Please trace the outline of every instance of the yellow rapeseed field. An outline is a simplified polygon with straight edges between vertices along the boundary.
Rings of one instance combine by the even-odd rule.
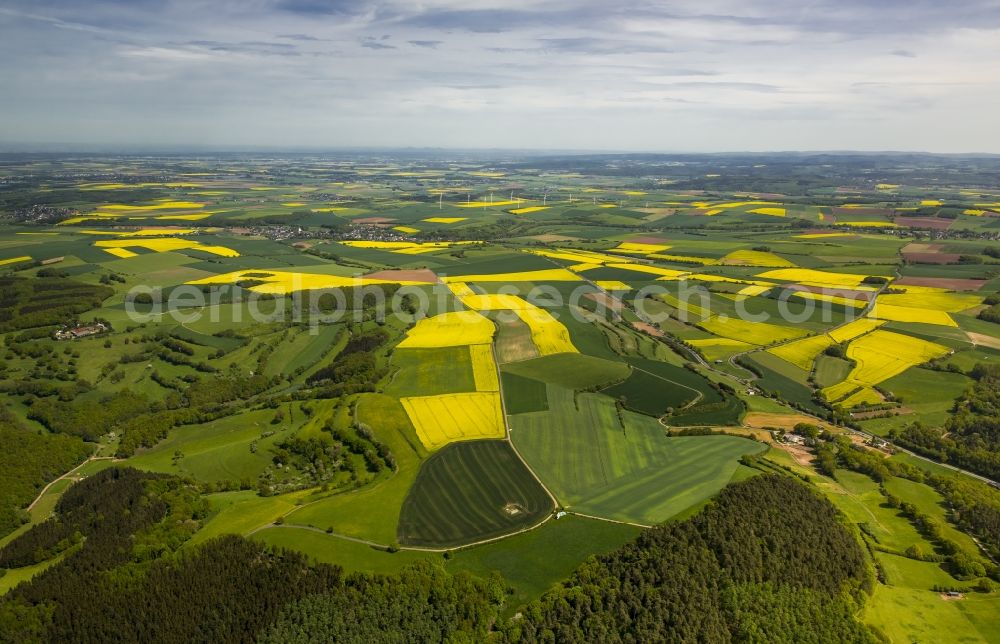
[[[144,228],[133,231],[112,231],[82,230],[77,232],[82,234],[97,235],[111,235],[119,237],[153,237],[171,235],[184,235],[199,232],[193,228]]]
[[[557,259],[577,263],[583,263],[604,265],[610,263],[629,263],[635,260],[633,260],[603,253],[576,249],[559,249],[551,250],[528,250],[529,253],[553,259]]]
[[[118,212],[137,212],[157,210],[196,209],[200,209],[204,207],[204,203],[184,201],[163,201],[153,204],[141,205],[110,204],[97,207],[100,210]]]
[[[872,387],[905,371],[909,368],[948,354],[950,351],[947,347],[906,335],[877,329],[852,341],[848,347],[847,356],[857,363],[845,381],[823,390],[828,399],[834,402],[839,400],[859,387]]]
[[[712,207],[726,209],[737,208],[741,208],[749,206],[778,206],[783,205],[779,202],[767,201],[761,201],[758,200],[754,201],[732,202],[727,203],[715,204]]]
[[[138,254],[125,248],[106,248],[104,251],[116,257],[125,259],[137,256]]]
[[[304,202],[288,202],[280,204],[285,207],[299,207],[304,206],[307,204]]]
[[[526,300],[516,295],[510,294],[474,294],[464,296],[460,298],[461,302],[470,309],[477,311],[514,310],[530,308],[534,306]]]
[[[515,215],[529,214],[535,212],[546,210],[551,207],[547,206],[531,206],[527,207],[519,208],[508,211]]]
[[[216,213],[216,211],[209,212],[205,212],[190,214],[181,214],[159,215],[152,218],[156,220],[168,220],[191,221],[196,221],[207,218]]]
[[[451,442],[478,439],[501,439],[507,436],[503,420],[499,392],[475,392],[416,397],[402,397],[400,401],[414,426],[418,437],[428,450],[436,450]]]
[[[0,266],[29,261],[32,259],[30,256],[21,256],[17,257],[0,260]]]
[[[935,310],[886,304],[882,303],[880,296],[869,314],[870,317],[889,321],[919,323],[943,326],[957,327],[958,325],[947,312]]]
[[[764,281],[748,279],[735,278],[722,275],[702,273],[692,273],[684,275],[684,279],[695,281],[712,282],[721,282],[753,285],[770,288],[773,288],[776,284]]]
[[[810,371],[817,356],[833,343],[832,339],[825,334],[805,338],[782,345],[768,349],[768,352],[806,371]]]
[[[762,346],[785,340],[790,340],[807,335],[808,331],[797,328],[786,327],[768,323],[747,321],[736,318],[723,318],[716,316],[698,323],[705,330],[718,336]]]
[[[875,405],[884,402],[882,395],[875,389],[868,387],[863,387],[839,402],[838,406],[848,409],[861,405]]]
[[[438,223],[447,224],[456,223],[467,220],[467,217],[432,217],[421,220],[430,223]]]
[[[862,284],[866,275],[860,275],[799,268],[789,268],[773,270],[758,274],[757,277],[768,279],[775,279],[822,287],[857,287]]]
[[[397,348],[432,348],[491,343],[496,328],[491,321],[474,311],[457,311],[444,313],[422,319],[406,333],[405,339],[399,344]]]
[[[782,217],[786,216],[786,208],[770,207],[763,207],[750,210],[749,212],[754,214],[758,214],[771,216]]]
[[[774,287],[768,286],[753,284],[751,284],[739,290],[736,294],[743,296],[755,296],[763,294]]]
[[[720,260],[720,264],[753,266],[781,268],[786,267],[795,267],[796,265],[792,262],[771,252],[750,250],[738,250],[729,253]]]
[[[411,234],[420,232],[419,229],[409,226],[395,226],[391,229],[404,233]]]
[[[496,392],[500,391],[497,368],[494,359],[492,345],[488,344],[475,344],[468,346],[473,370],[476,392]]]
[[[95,246],[103,248],[143,248],[157,252],[166,252],[191,249],[227,257],[239,257],[239,252],[222,246],[203,245],[193,240],[173,238],[131,238],[129,239],[103,240],[95,242]]]
[[[931,199],[923,200],[920,203],[921,206],[941,206],[945,203],[941,200]]]
[[[456,245],[481,244],[481,241],[428,242],[394,241],[375,241],[361,240],[359,241],[342,241],[341,244],[352,247],[384,250],[390,252],[407,255],[428,253],[446,249]]]
[[[983,298],[977,295],[957,293],[939,290],[917,289],[906,287],[907,291],[905,294],[888,294],[879,296],[877,301],[879,305],[885,304],[897,306],[919,308],[953,313],[962,311],[982,304]]]
[[[399,241],[380,241],[356,240],[354,241],[344,241],[338,242],[344,245],[359,248],[367,248],[393,251],[409,249],[417,247],[423,247],[437,249],[446,248],[457,245],[481,244],[481,241],[451,241],[429,242]]]
[[[280,271],[253,269],[230,272],[187,282],[194,285],[211,284],[229,284],[244,281],[263,282],[249,288],[260,293],[285,294],[303,290],[348,287],[383,284],[422,285],[427,283],[398,280],[388,280]]]
[[[672,247],[670,245],[660,244],[654,244],[635,242],[622,242],[616,247],[610,250],[621,253],[647,255],[651,253],[659,253]]]
[[[572,342],[567,328],[547,311],[529,304],[529,308],[523,308],[515,311],[519,318],[527,324],[530,329],[532,340],[539,352],[540,357],[558,353],[578,353],[577,349]]]
[[[626,291],[631,290],[631,286],[623,282],[616,280],[597,280],[593,282],[600,288],[609,291]]]
[[[609,267],[656,275],[660,277],[675,278],[688,274],[688,272],[656,266],[642,264],[620,263],[607,264]]]
[[[461,298],[469,296],[473,296],[477,294],[466,282],[451,282],[446,284],[449,289],[456,297]]]
[[[867,318],[859,318],[837,329],[829,331],[828,334],[835,342],[840,343],[848,341],[858,337],[876,329],[884,324],[884,321]]]

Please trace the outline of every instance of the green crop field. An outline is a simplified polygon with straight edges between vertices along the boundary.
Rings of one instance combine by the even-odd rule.
[[[935,519],[941,531],[943,537],[954,543],[972,558],[979,559],[985,565],[980,548],[970,536],[955,527],[948,519],[946,504],[944,499],[937,491],[925,484],[896,477],[891,477],[883,483],[887,492],[904,502],[912,504],[922,513]]]
[[[621,401],[629,409],[653,416],[659,416],[666,413],[668,409],[684,407],[699,397],[699,392],[682,386],[679,384],[638,368],[633,368],[632,374],[623,382],[603,390],[602,393]]]
[[[626,379],[629,375],[629,368],[627,364],[582,354],[562,353],[504,365],[501,371],[573,389],[580,389],[597,386]]]
[[[702,425],[718,425],[725,426],[738,425],[745,410],[745,405],[738,397],[728,396],[721,402],[699,403],[689,408],[673,413],[663,419],[667,425],[682,427]]]
[[[853,367],[849,361],[827,355],[820,355],[817,359],[815,366],[815,379],[818,387],[823,388],[834,385],[845,380]]]
[[[546,386],[544,382],[509,372],[501,372],[501,384],[503,389],[507,412],[509,414],[514,414],[547,410],[548,406]]]
[[[348,540],[313,529],[284,525],[270,527],[253,534],[252,538],[274,546],[300,551],[308,555],[315,561],[337,565],[349,572],[359,572],[385,574],[397,573],[400,568],[420,560],[440,560],[440,554],[408,550],[390,552]]]
[[[970,379],[961,374],[932,371],[918,367],[914,367],[893,378],[881,383],[880,387],[900,398],[903,406],[911,413],[893,417],[867,421],[861,424],[867,430],[884,436],[891,428],[900,428],[912,422],[914,412],[925,422],[936,425],[944,423],[948,417],[955,399],[963,393],[971,383]]]
[[[614,519],[644,523],[664,521],[714,494],[730,480],[742,454],[761,451],[764,447],[746,439],[720,436],[668,438],[663,427],[651,418],[624,411],[625,427],[619,423],[613,400],[593,393],[575,396],[569,391],[552,385],[549,389],[549,411],[520,414],[511,417],[512,439],[520,452],[562,503],[579,512]]]
[[[895,553],[903,553],[912,545],[922,545],[928,552],[933,550],[932,546],[919,534],[914,526],[897,510],[888,507],[885,496],[880,492],[878,485],[871,478],[859,473],[838,469],[836,480],[843,487],[843,497],[831,496],[835,503],[849,518],[852,522],[865,525],[868,533],[875,539],[878,545]]]
[[[876,625],[893,642],[935,642],[956,641],[985,644],[994,641],[996,633],[1000,630],[1000,614],[995,609],[996,600],[994,596],[981,596],[971,595],[960,601],[945,601],[936,593],[931,591],[878,585],[868,603],[864,621]]]
[[[885,573],[886,583],[891,586],[927,590],[937,587],[963,587],[967,585],[957,580],[945,571],[942,564],[935,562],[920,561],[903,556],[882,552],[876,552],[876,558]]]
[[[808,374],[804,371],[771,354],[764,352],[757,352],[746,357],[746,360],[762,373],[762,377],[756,380],[756,384],[766,391],[777,394],[783,399],[800,405],[814,412],[823,411],[813,400],[813,390],[804,382]]]
[[[639,534],[639,530],[632,526],[568,515],[556,520],[551,520],[536,529],[499,541],[456,551],[446,565],[451,572],[464,571],[484,577],[494,571],[500,572],[513,589],[513,594],[509,599],[507,611],[511,613],[525,603],[538,598],[547,590],[566,576],[589,556],[602,554],[627,542]]]
[[[396,397],[413,396],[422,396],[476,391],[469,349],[466,345],[458,347],[397,349],[393,353],[392,366],[400,371],[396,374],[386,392]]]
[[[449,547],[488,539],[529,527],[537,523],[553,510],[552,502],[544,490],[520,461],[506,441],[472,441],[449,445],[430,457],[422,468],[402,507],[398,533],[400,543],[432,547]]]

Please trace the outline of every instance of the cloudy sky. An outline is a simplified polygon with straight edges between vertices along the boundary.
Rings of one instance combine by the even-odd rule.
[[[996,0],[654,0],[428,0],[424,2],[339,0],[0,0],[0,143],[309,147],[410,146],[669,151],[861,149],[1000,153],[1000,3]]]

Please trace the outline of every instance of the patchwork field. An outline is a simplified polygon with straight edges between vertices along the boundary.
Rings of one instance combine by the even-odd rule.
[[[870,433],[956,468],[991,467],[995,444],[988,374],[1000,357],[999,192],[988,187],[996,174],[986,156],[935,172],[920,155],[877,168],[849,155],[797,156],[795,176],[773,161],[584,157],[522,159],[513,153],[489,162],[427,158],[358,160],[337,155],[117,158],[7,155],[0,171],[0,346],[0,422],[46,444],[69,438],[102,455],[48,488],[28,511],[34,493],[66,469],[43,450],[34,479],[7,462],[0,487],[28,490],[0,512],[0,546],[5,547],[50,516],[72,482],[120,465],[185,478],[180,493],[199,515],[129,537],[143,552],[105,575],[139,585],[150,556],[180,562],[216,537],[236,534],[358,572],[393,575],[413,562],[476,576],[505,600],[501,618],[533,619],[523,606],[566,580],[588,557],[610,553],[653,525],[699,513],[726,485],[766,473],[794,473],[837,506],[881,576],[856,614],[893,641],[995,641],[998,595],[977,577],[954,578],[953,549],[990,573],[991,534],[982,527],[995,499],[985,484],[951,497],[942,480],[973,482],[954,470],[888,447],[871,460],[881,482],[845,468]],[[42,562],[0,572],[0,596],[39,573],[59,575],[60,563],[94,540],[84,531],[37,553]],[[855,445],[783,446],[780,432],[803,422],[818,424]],[[929,531],[889,503],[891,495],[933,519]],[[964,598],[944,600],[934,586],[961,586]],[[737,634],[752,639],[784,639],[763,627]],[[903,431],[917,423],[923,444],[904,443]],[[294,304],[313,304],[325,319],[319,323]],[[564,591],[586,603],[587,583]],[[972,515],[960,507],[971,497],[981,504]],[[784,616],[780,604],[760,613]]]

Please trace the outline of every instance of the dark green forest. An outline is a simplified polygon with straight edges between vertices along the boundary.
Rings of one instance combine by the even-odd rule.
[[[869,564],[857,540],[840,521],[832,505],[796,479],[764,474],[730,486],[698,516],[645,531],[638,539],[605,556],[592,557],[562,584],[509,619],[500,617],[507,595],[506,583],[497,574],[484,579],[446,573],[442,566],[425,561],[393,576],[345,575],[338,567],[310,563],[304,555],[272,548],[234,535],[214,539],[197,548],[183,546],[208,512],[195,487],[178,477],[110,468],[70,488],[58,503],[54,517],[24,533],[0,551],[0,566],[24,565],[62,553],[63,559],[5,596],[0,604],[0,642],[212,641],[217,642],[524,641],[745,641],[874,642],[873,634],[853,618],[873,580]]]
[[[913,423],[901,431],[890,434],[893,439],[903,445],[941,462],[947,462],[995,480],[1000,479],[1000,365],[977,364],[968,374],[976,381],[973,387],[957,402],[944,428],[927,427],[919,423]]]
[[[28,429],[6,409],[0,407],[0,500],[0,536],[7,534],[26,521],[27,517],[22,508],[32,501],[45,485],[87,458],[93,449],[77,437],[61,435],[47,436],[39,434]]]

